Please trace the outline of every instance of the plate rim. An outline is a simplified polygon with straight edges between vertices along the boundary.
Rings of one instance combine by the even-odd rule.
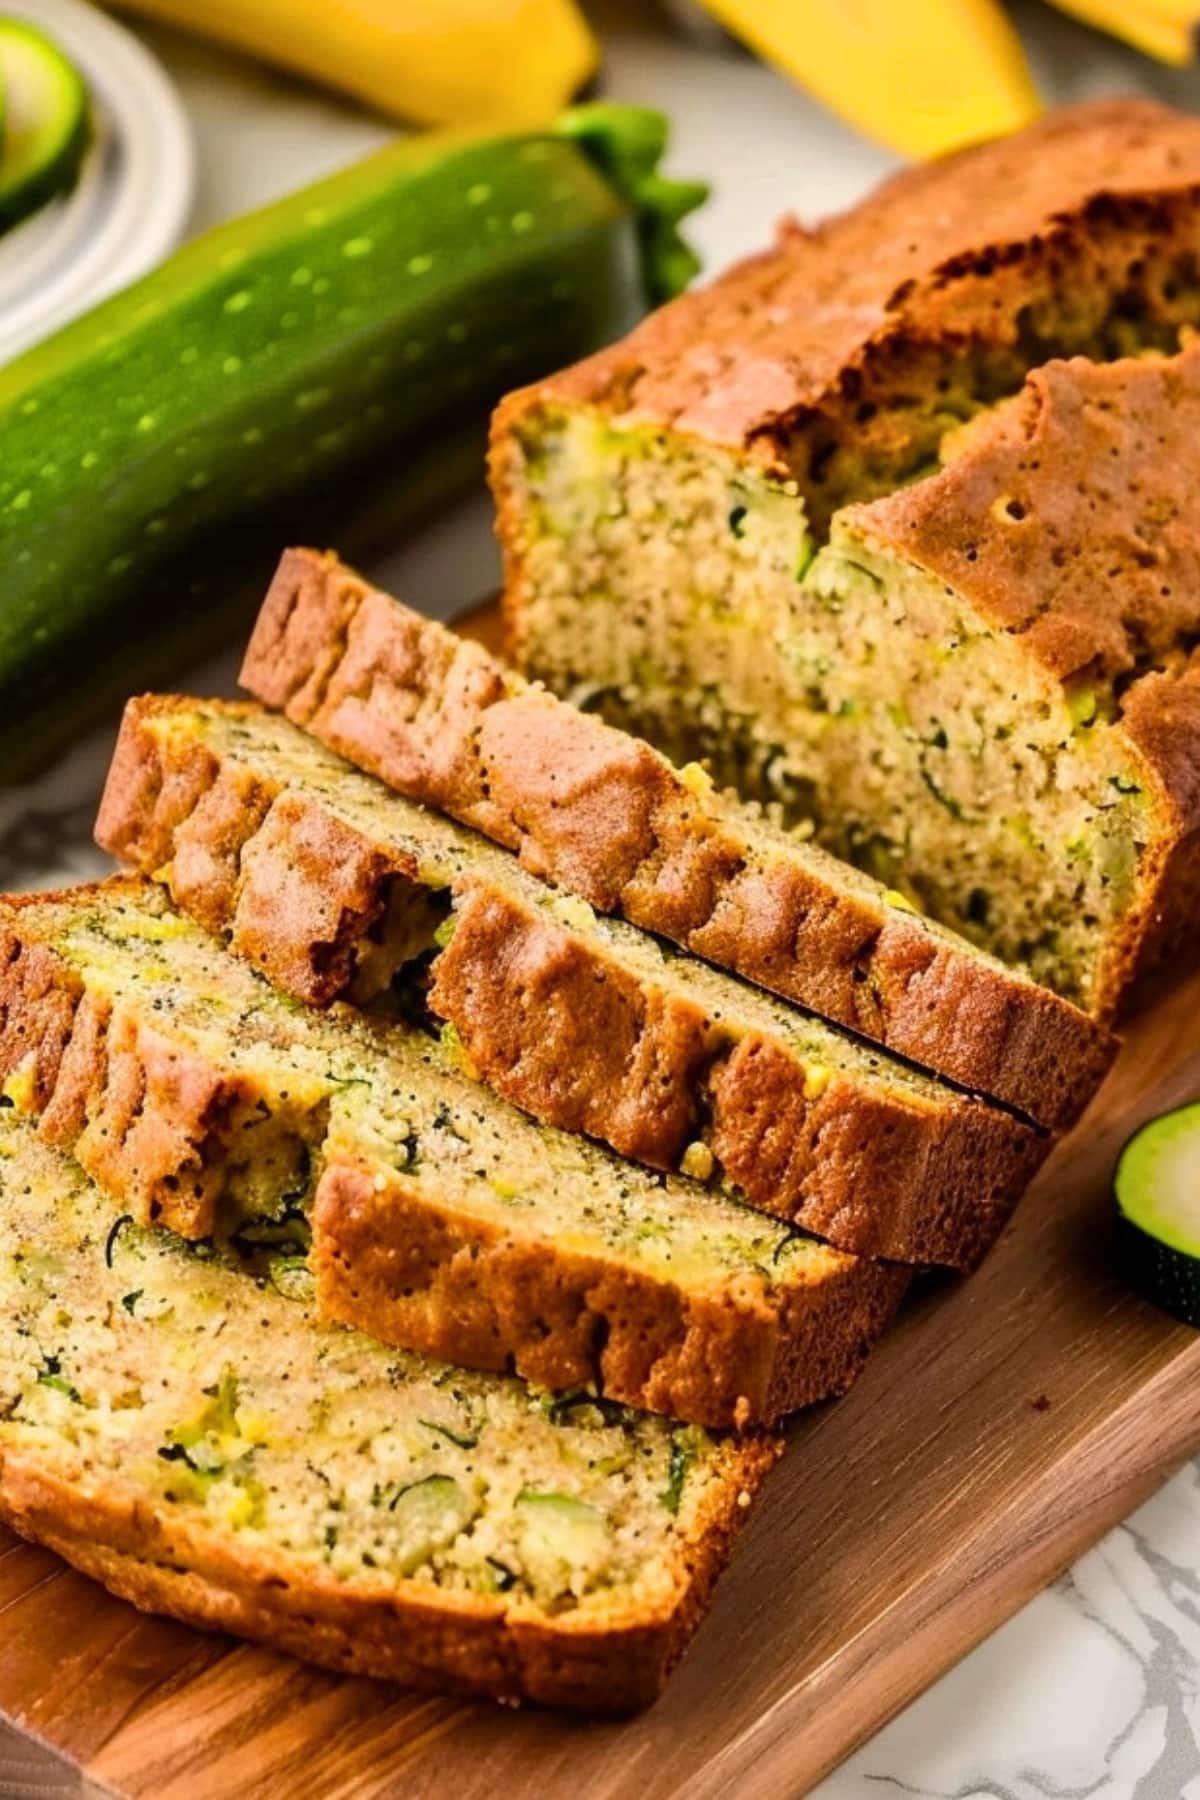
[[[195,152],[191,124],[177,89],[153,51],[123,25],[81,0],[7,0],[7,13],[28,19],[60,42],[87,80],[104,131],[89,155],[111,159],[119,149],[121,160],[107,180],[107,204],[98,225],[93,211],[81,219],[78,239],[64,250],[48,281],[18,292],[0,312],[0,362],[7,361],[152,268],[180,241],[195,194]]]

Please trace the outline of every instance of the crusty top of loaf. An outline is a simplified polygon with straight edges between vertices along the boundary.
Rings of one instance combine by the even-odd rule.
[[[776,245],[650,316],[624,340],[527,392],[602,405],[624,415],[673,426],[731,445],[754,444],[769,457],[789,418],[817,404],[880,343],[904,337],[975,334],[1006,343],[1016,334],[1027,262],[1053,245],[1070,252],[1074,235],[1129,217],[1144,227],[1158,207],[1183,200],[1190,212],[1200,197],[1200,121],[1150,101],[1128,97],[1058,110],[1024,131],[897,174],[851,210],[808,230],[789,218],[781,225]]]
[[[971,423],[962,448],[939,474],[882,498],[845,509],[840,523],[915,561],[962,595],[983,616],[1016,637],[1054,675],[1064,679],[1083,670],[1099,683],[1178,658],[1180,648],[1200,629],[1200,485],[1196,478],[1195,448],[1200,439],[1200,339],[1176,355],[1096,364],[1081,358],[1052,362],[1031,373],[1017,398]]]

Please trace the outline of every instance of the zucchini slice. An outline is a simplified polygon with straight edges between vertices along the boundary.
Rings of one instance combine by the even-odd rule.
[[[0,157],[0,231],[8,229],[75,183],[89,138],[89,110],[86,86],[72,63],[44,33],[24,21],[0,17],[0,70],[5,96],[3,147]]]
[[[1160,1116],[1141,1127],[1120,1153],[1113,1184],[1120,1219],[1122,1256],[1128,1259],[1128,1272],[1149,1300],[1185,1323],[1200,1329],[1200,1102],[1192,1103]]]

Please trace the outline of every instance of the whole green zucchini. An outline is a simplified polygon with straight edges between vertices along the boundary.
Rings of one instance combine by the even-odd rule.
[[[108,705],[192,655],[226,627],[229,597],[266,575],[282,542],[340,531],[347,511],[391,524],[433,501],[466,466],[479,468],[480,429],[498,396],[624,332],[641,311],[685,283],[694,266],[674,227],[705,190],[655,173],[666,130],[659,114],[613,106],[578,107],[547,133],[503,137],[441,133],[402,140],[334,176],[193,241],[154,272],[0,371],[0,772],[11,781]]]

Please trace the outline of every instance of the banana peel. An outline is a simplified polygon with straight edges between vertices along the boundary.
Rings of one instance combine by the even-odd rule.
[[[596,42],[573,0],[115,0],[122,9],[205,36],[348,93],[391,116],[424,125],[532,126],[551,119],[594,73],[598,59]]]
[[[1127,4],[1122,0],[1052,0],[1058,9],[1126,42],[1159,61],[1176,66],[1183,66],[1193,61],[1195,54],[1194,34],[1200,19],[1200,6],[1180,0],[1142,0],[1136,4]]]
[[[997,0],[818,0],[700,0],[705,9],[738,38],[872,138],[907,156],[927,157],[1025,126],[1042,108],[1018,36]]]

